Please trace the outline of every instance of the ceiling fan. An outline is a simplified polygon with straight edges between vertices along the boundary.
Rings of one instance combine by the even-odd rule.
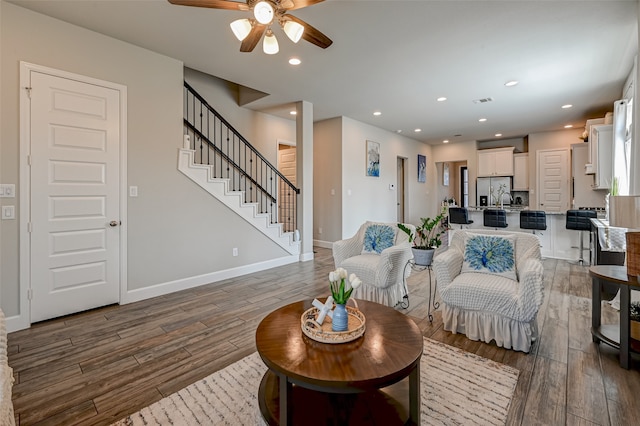
[[[178,5],[230,10],[253,11],[253,17],[235,20],[230,25],[234,35],[242,42],[240,52],[252,52],[264,34],[263,51],[268,54],[274,54],[279,51],[278,42],[271,28],[273,22],[278,22],[286,34],[294,43],[298,42],[301,38],[315,45],[325,49],[333,43],[327,36],[306,22],[288,13],[289,11],[299,9],[319,3],[325,0],[248,0],[241,2],[230,0],[168,0],[171,4]]]

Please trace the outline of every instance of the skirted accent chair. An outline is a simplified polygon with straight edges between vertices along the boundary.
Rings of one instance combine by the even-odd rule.
[[[543,269],[538,238],[534,234],[476,229],[455,231],[448,249],[434,259],[433,265],[438,289],[442,300],[443,328],[448,331],[465,334],[469,339],[488,343],[495,339],[497,346],[529,353],[533,341],[538,337],[537,314],[543,299]]]
[[[397,223],[387,223],[365,222],[354,236],[348,239],[333,242],[332,252],[336,268],[341,267],[347,270],[349,274],[354,273],[361,279],[362,285],[353,291],[352,297],[375,302],[392,307],[401,302],[406,293],[405,283],[404,279],[409,276],[411,268],[404,268],[413,256],[407,234],[399,230]],[[404,224],[410,229],[415,232],[414,225]]]

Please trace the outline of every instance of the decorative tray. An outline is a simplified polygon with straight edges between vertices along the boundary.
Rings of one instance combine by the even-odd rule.
[[[304,312],[301,317],[301,324],[302,332],[310,338],[319,342],[332,344],[345,343],[355,340],[364,334],[366,326],[366,320],[364,314],[357,309],[350,306],[346,306],[348,317],[348,330],[339,332],[332,331],[332,324],[331,320],[328,316],[321,326],[316,320],[320,309],[313,307]]]

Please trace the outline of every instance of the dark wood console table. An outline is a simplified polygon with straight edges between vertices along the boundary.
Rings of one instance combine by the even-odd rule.
[[[620,366],[629,370],[630,362],[630,298],[631,290],[640,290],[640,284],[636,276],[628,276],[626,266],[610,265],[599,265],[590,267],[589,272],[592,278],[592,325],[591,332],[595,343],[603,342],[620,350]],[[620,293],[620,325],[601,325],[601,304],[603,287],[608,284],[618,286]]]
[[[256,333],[256,344],[258,352],[269,369],[260,383],[258,398],[261,412],[268,425],[283,425],[370,424],[374,423],[389,425],[420,425],[420,360],[423,348],[423,337],[417,325],[405,315],[391,308],[372,302],[358,300],[358,306],[366,318],[366,330],[363,336],[352,342],[337,344],[320,343],[309,338],[301,332],[301,315],[312,305],[310,300],[284,306],[267,315],[258,326]]]

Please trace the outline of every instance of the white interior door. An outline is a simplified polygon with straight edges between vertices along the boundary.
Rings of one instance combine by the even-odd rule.
[[[538,175],[538,197],[540,209],[549,212],[562,212],[569,209],[569,195],[570,191],[569,176],[570,165],[569,160],[569,153],[568,149],[560,149],[556,150],[541,150],[537,152]]]
[[[297,151],[295,145],[279,144],[278,155],[278,169],[294,186],[297,185],[296,180],[296,170],[297,164],[296,155]],[[293,224],[285,219],[293,213],[293,203],[295,203],[295,196],[288,195],[288,185],[281,183],[279,190],[278,212],[279,216],[278,221],[282,223],[284,232],[294,232]]]
[[[33,71],[30,75],[31,192],[31,321],[35,322],[113,303],[119,302],[120,211],[119,200],[120,92],[113,89]]]

